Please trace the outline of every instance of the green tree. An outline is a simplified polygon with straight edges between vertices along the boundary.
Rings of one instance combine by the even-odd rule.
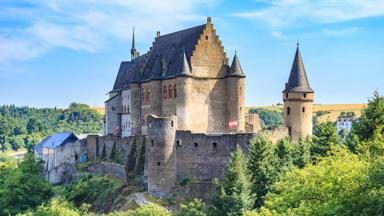
[[[254,203],[254,207],[260,207],[263,203],[266,195],[270,188],[277,178],[278,174],[277,165],[277,159],[274,153],[273,143],[263,136],[258,136],[252,141],[249,149],[248,160],[247,166],[251,177],[252,189],[252,193],[257,197]],[[287,156],[281,155],[283,157]]]
[[[177,212],[176,216],[206,216],[208,215],[208,211],[206,207],[204,202],[201,200],[195,199],[190,202],[186,204],[180,204],[180,208],[179,212]]]
[[[43,174],[43,169],[42,164],[38,161],[36,161],[33,154],[27,154],[24,160],[20,162],[16,168],[7,168],[1,171],[0,184],[0,215],[14,215],[35,207],[49,200],[53,194],[52,186],[48,183]]]
[[[171,216],[172,214],[163,208],[157,205],[153,204],[148,204],[150,205],[144,205],[134,210],[130,210],[125,212],[117,212],[109,214],[107,215],[110,216]]]
[[[361,118],[353,124],[352,129],[347,139],[346,145],[354,152],[362,155],[369,156],[380,156],[384,155],[384,96],[380,95],[377,91],[375,91],[372,98],[368,99],[368,106],[362,111]]]
[[[326,123],[321,123],[316,126],[315,125],[314,131],[313,142],[310,150],[311,154],[312,157],[315,158],[319,156],[325,156],[330,149],[334,146],[340,144],[340,139],[337,132],[337,128],[335,127],[334,123],[330,122],[324,122]]]
[[[244,211],[252,209],[253,197],[251,191],[251,185],[247,171],[246,162],[245,158],[241,149],[238,145],[235,151],[231,153],[230,160],[228,164],[227,169],[222,180],[221,180],[216,202],[217,214],[220,215],[224,215],[233,216],[242,215]]]
[[[274,186],[273,192],[267,195],[267,199],[264,206],[272,212],[274,211],[278,214],[293,215],[361,215],[351,210],[351,203],[359,201],[356,197],[367,180],[366,169],[369,164],[365,161],[359,159],[357,155],[351,153],[346,149],[340,146],[336,146],[331,155],[323,158],[315,165],[309,164],[302,169],[296,168],[291,171],[286,173]]]
[[[283,171],[288,170],[293,166],[293,150],[294,148],[292,143],[289,137],[284,138],[279,140],[278,141],[275,148],[275,154],[277,157],[277,168],[279,172],[279,173]]]

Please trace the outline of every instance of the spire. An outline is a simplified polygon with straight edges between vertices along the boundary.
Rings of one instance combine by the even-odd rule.
[[[237,56],[237,53],[235,49],[235,54],[232,62],[230,70],[228,74],[228,76],[237,76],[244,77],[244,74],[241,67],[239,60]]]
[[[131,55],[131,60],[133,61],[138,57],[138,53],[136,49],[135,42],[135,40],[134,27],[133,28],[132,42]]]
[[[288,82],[285,87],[284,91],[282,92],[299,92],[312,93],[314,92],[311,88],[309,84],[300,52],[299,47],[299,43],[297,43],[297,47],[294,60],[292,66]]]
[[[191,70],[190,69],[189,64],[187,60],[186,53],[185,55],[185,51],[183,48],[182,54],[183,52],[182,59],[182,63],[181,68],[180,75],[187,76],[192,76]]]

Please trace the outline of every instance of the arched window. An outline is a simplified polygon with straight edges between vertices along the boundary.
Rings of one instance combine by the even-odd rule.
[[[291,111],[289,106],[287,109],[287,115],[290,115],[290,111]]]
[[[177,88],[175,87],[177,87],[175,83],[174,88],[174,96],[176,99],[177,95]]]
[[[169,94],[169,98],[172,98],[172,87],[173,86],[169,85],[168,90]]]
[[[165,100],[167,97],[167,89],[165,85],[163,88],[163,96]]]

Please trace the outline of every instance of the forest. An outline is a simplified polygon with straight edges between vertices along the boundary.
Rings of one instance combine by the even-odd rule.
[[[295,143],[288,138],[283,139],[274,145],[265,137],[259,136],[252,141],[247,155],[238,147],[232,154],[223,178],[214,182],[216,189],[210,200],[198,200],[193,197],[181,203],[175,208],[170,208],[171,200],[103,214],[92,211],[92,203],[105,202],[114,195],[112,191],[121,190],[110,178],[86,176],[74,184],[63,186],[60,190],[48,184],[43,175],[41,163],[28,154],[24,160],[18,162],[10,158],[0,158],[0,215],[36,215],[40,216],[57,215],[71,215],[75,216],[88,215],[131,216],[172,216],[237,216],[308,215],[384,215],[384,131],[384,96],[375,92],[362,112],[361,117],[355,121],[350,133],[338,134],[333,122],[318,123],[314,128],[313,136],[304,138]]]
[[[88,105],[76,103],[71,103],[67,109],[49,108],[42,108],[18,107],[14,105],[6,105],[0,106],[0,150],[3,151],[13,150],[15,151],[21,148],[32,148],[35,144],[39,142],[46,136],[57,132],[70,131],[76,134],[91,133],[102,133],[102,115],[91,109]]]

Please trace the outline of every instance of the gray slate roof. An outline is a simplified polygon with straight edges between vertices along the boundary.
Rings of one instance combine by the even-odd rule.
[[[240,62],[238,58],[236,53],[235,53],[231,66],[230,70],[228,74],[228,76],[236,76],[245,77],[243,71],[241,67]]]
[[[117,91],[123,89],[129,88],[129,83],[138,83],[153,80],[159,80],[168,79],[179,76],[192,76],[190,63],[191,61],[191,56],[199,39],[203,33],[206,26],[206,24],[201,25],[164,35],[157,37],[149,51],[145,54],[138,56],[134,61],[123,61],[120,66],[116,80],[112,91]],[[235,56],[234,72],[233,76],[244,76],[237,56]],[[222,65],[221,70],[225,70],[226,74],[230,75],[230,67],[227,65]],[[185,52],[185,57],[183,53],[183,52]]]
[[[182,63],[184,62],[183,53],[184,49],[187,61],[190,62],[190,57],[200,36],[203,32],[206,26],[205,24],[199,26],[164,35],[156,38],[149,52],[136,58],[134,61],[125,61],[121,62],[114,86],[113,91],[129,88],[129,83],[134,83],[143,82],[151,80],[167,79],[178,76],[185,76],[184,73],[189,71],[184,71],[187,67]],[[190,68],[189,62],[188,67],[190,71]]]
[[[42,149],[45,148],[54,148],[65,145],[66,144],[70,142],[74,142],[78,140],[78,138],[73,133],[69,132],[61,132],[45,138],[39,143],[35,146],[35,151],[39,153],[40,151],[42,154]]]
[[[304,66],[300,52],[299,47],[297,47],[294,60],[292,66],[288,82],[285,87],[284,91],[282,92],[293,92],[312,93],[314,92],[311,88],[309,84],[308,80]]]

